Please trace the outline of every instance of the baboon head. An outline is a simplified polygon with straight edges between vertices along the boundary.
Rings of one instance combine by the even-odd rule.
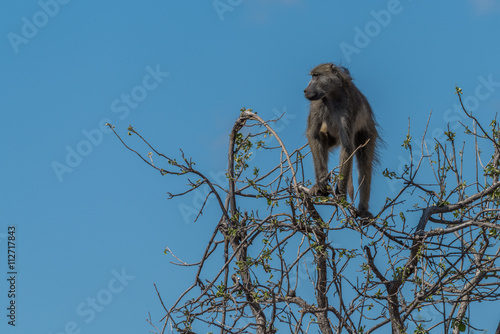
[[[320,64],[310,71],[312,78],[304,92],[307,99],[311,101],[320,100],[328,94],[346,85],[350,84],[352,79],[347,69],[343,67],[338,67],[331,63],[324,64]]]

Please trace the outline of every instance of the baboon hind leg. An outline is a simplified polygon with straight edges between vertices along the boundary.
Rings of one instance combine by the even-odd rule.
[[[374,217],[369,211],[369,205],[371,186],[372,171],[375,148],[375,139],[364,136],[359,136],[356,144],[360,146],[366,144],[365,146],[359,148],[356,153],[356,157],[358,168],[358,180],[360,192],[360,198],[358,207],[359,215],[362,217]],[[369,138],[371,140],[366,142]]]
[[[354,190],[353,192],[352,172],[353,160],[352,151],[342,147],[340,154],[340,171],[339,180],[337,181],[337,185],[336,190],[337,194],[344,195],[348,193],[352,201]]]

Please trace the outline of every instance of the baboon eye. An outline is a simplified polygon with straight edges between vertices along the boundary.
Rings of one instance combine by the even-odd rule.
[[[317,77],[320,75],[317,73],[312,73],[312,77]]]

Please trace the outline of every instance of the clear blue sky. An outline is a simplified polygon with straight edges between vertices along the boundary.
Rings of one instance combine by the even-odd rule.
[[[155,321],[164,316],[152,284],[156,282],[167,305],[189,284],[190,270],[181,270],[169,264],[171,258],[162,253],[166,245],[187,262],[197,261],[217,221],[217,210],[210,210],[194,225],[181,214],[180,207],[198,207],[200,199],[194,196],[167,201],[166,191],[183,191],[184,181],[161,177],[121,146],[115,138],[101,130],[100,123],[111,121],[122,135],[130,123],[163,151],[175,157],[181,147],[204,173],[218,173],[226,169],[228,133],[242,106],[252,108],[264,118],[272,118],[286,110],[288,123],[279,134],[291,150],[307,142],[304,135],[308,104],[302,92],[308,81],[308,71],[318,63],[332,61],[347,66],[374,109],[387,145],[381,152],[383,167],[395,170],[408,154],[401,148],[410,116],[414,135],[420,137],[430,110],[434,111],[430,129],[439,137],[449,120],[454,124],[462,117],[452,109],[457,102],[453,87],[458,84],[481,119],[491,119],[500,109],[500,3],[494,0],[430,1],[361,1],[247,0],[218,12],[211,1],[150,1],[145,2],[34,0],[4,3],[0,12],[0,63],[1,151],[0,178],[0,332],[5,333],[129,333],[145,333],[151,329],[145,320],[149,311]],[[16,327],[7,326],[6,236],[9,225],[16,225],[17,276]],[[373,188],[382,193],[371,201],[373,209],[380,206],[384,197],[394,195],[398,185],[390,185],[379,174]],[[498,321],[498,311],[492,311],[483,324],[492,332]],[[484,80],[494,82],[485,87],[476,91]]]

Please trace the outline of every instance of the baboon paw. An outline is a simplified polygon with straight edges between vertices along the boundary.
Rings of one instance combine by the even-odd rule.
[[[344,197],[346,196],[346,192],[345,190],[343,191],[340,190],[338,185],[338,183],[335,187],[334,195],[339,196],[344,196]]]
[[[311,196],[328,196],[329,194],[326,188],[327,187],[321,187],[320,185],[316,184],[310,188],[309,192]]]
[[[372,214],[366,209],[359,209],[357,213],[357,214],[359,218],[372,219],[374,218]]]

